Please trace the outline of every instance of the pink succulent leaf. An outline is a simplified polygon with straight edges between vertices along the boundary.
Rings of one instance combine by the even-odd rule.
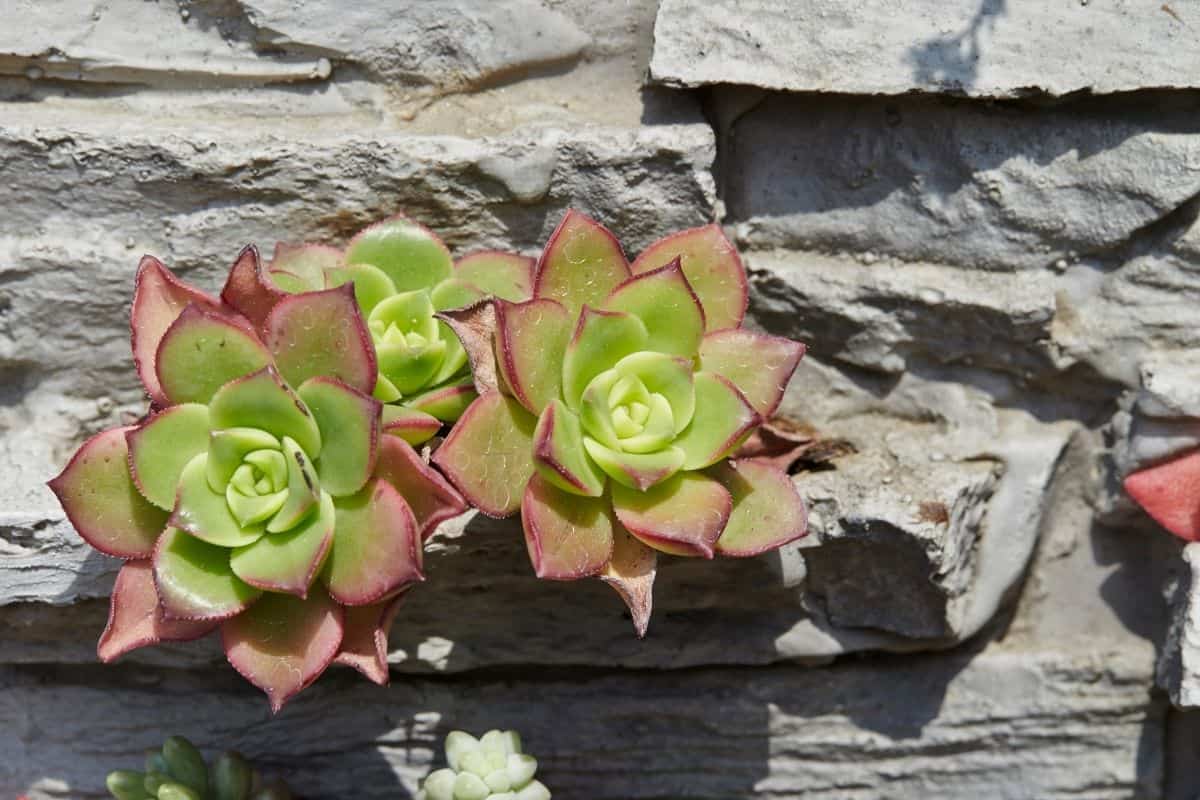
[[[732,497],[732,509],[727,523],[714,548],[719,555],[741,557],[754,556],[775,549],[804,536],[807,532],[807,514],[804,503],[790,477],[770,464],[754,460],[727,461],[708,471],[726,488]]]
[[[650,245],[632,264],[633,274],[645,273],[679,259],[684,273],[704,308],[706,320],[706,329],[710,331],[741,326],[747,308],[748,296],[745,268],[733,245],[727,238],[719,225],[713,224],[670,235]]]
[[[252,323],[256,330],[262,330],[265,322],[275,305],[289,295],[274,285],[264,270],[257,248],[249,244],[241,252],[233,264],[221,293],[221,299]]]
[[[412,446],[418,446],[429,440],[440,431],[443,423],[438,418],[418,410],[399,405],[385,405],[382,409],[382,433],[397,436]],[[475,395],[472,387],[471,396]]]
[[[377,685],[388,685],[389,673],[387,658],[389,632],[402,603],[403,593],[370,605],[344,608],[344,630],[341,648],[334,662],[352,667]]]
[[[438,472],[429,465],[406,443],[394,437],[382,437],[375,476],[387,482],[400,493],[413,513],[422,542],[429,537],[441,522],[464,513],[467,509],[467,503],[457,489]]]
[[[493,348],[497,323],[494,301],[484,300],[472,305],[458,309],[440,312],[436,316],[450,327],[466,352],[470,364],[476,391],[481,395],[499,392],[496,360]]]
[[[231,569],[240,579],[251,586],[274,593],[284,593],[305,597],[325,562],[333,543],[336,521],[336,512],[333,498],[327,493],[322,493],[317,510],[286,530],[262,536],[252,543],[234,548],[230,557]]]
[[[323,580],[333,598],[343,605],[356,606],[368,605],[424,579],[422,568],[422,544],[417,521],[403,496],[387,480],[373,479],[356,494],[336,500],[336,529],[331,553],[322,573]]]
[[[496,358],[501,375],[514,396],[531,413],[539,415],[549,402],[560,396],[562,381],[562,366],[565,350],[572,331],[572,321],[564,307],[555,301],[545,297],[518,304],[503,302],[496,302]]]
[[[135,428],[123,427],[102,432],[87,440],[74,455],[62,472],[47,484],[57,497],[71,523],[83,539],[96,549],[106,554],[127,559],[148,558],[167,523],[167,513],[146,500],[136,487],[130,473],[126,435]]]
[[[582,429],[579,418],[560,400],[555,399],[545,408],[540,417],[534,434],[533,457],[535,467],[542,478],[559,489],[571,494],[600,498],[605,488],[605,474],[590,460],[584,447]]]
[[[582,310],[572,336],[565,349],[562,364],[562,395],[569,408],[578,409],[584,391],[593,378],[611,367],[624,356],[645,350],[648,339],[646,327],[639,318],[626,312],[597,310],[586,305]]]
[[[431,288],[452,275],[453,263],[448,249],[441,239],[424,226],[413,221],[403,214],[398,214],[365,228],[352,239],[344,253],[343,264],[368,264],[377,268],[387,275],[398,293]]]
[[[614,524],[609,500],[603,497],[594,498],[565,493],[536,474],[529,482],[520,508],[528,553],[536,574],[539,578],[555,580],[571,580],[600,574],[613,556]]]
[[[108,663],[133,650],[166,641],[186,641],[199,638],[211,632],[216,626],[214,622],[190,620],[170,620],[165,617],[160,605],[149,560],[126,561],[119,572],[111,596],[108,622],[98,642],[97,655],[102,662]]]
[[[757,412],[765,419],[773,415],[778,407],[789,382],[805,352],[805,345],[786,339],[739,329],[714,331],[706,335],[700,346],[700,369],[722,375],[741,391]]]
[[[732,503],[730,492],[716,480],[698,472],[681,472],[643,492],[618,485],[613,485],[612,500],[616,517],[630,533],[647,545],[661,551],[676,555],[712,558],[715,545],[730,518]]]
[[[536,419],[511,398],[494,392],[479,397],[455,425],[446,439],[433,455],[433,460],[471,504],[484,513],[494,517],[510,516],[519,510],[526,485],[533,473],[532,444]]]
[[[664,266],[635,276],[616,287],[604,302],[605,310],[626,312],[640,318],[648,332],[645,349],[692,359],[696,355],[705,330],[705,316],[699,300],[676,259]]]
[[[269,366],[257,372],[226,384],[213,397],[209,405],[210,426],[215,430],[234,428],[258,428],[281,438],[285,436],[293,438],[310,458],[316,459],[321,451],[322,441],[318,424],[311,412],[295,392],[285,382],[275,367]]]
[[[207,451],[209,443],[208,411],[206,406],[193,402],[168,407],[126,433],[131,473],[136,486],[145,498],[163,510],[169,511],[174,508],[179,480],[184,468],[194,457]]]
[[[711,465],[730,455],[762,420],[739,390],[722,375],[703,371],[694,374],[695,396],[695,410],[690,424],[673,443],[685,453],[682,470],[697,470]]]
[[[612,233],[595,221],[577,211],[569,210],[549,239],[536,267],[534,296],[553,299],[561,303],[573,318],[578,315],[584,305],[599,307],[611,291],[631,276],[629,265],[619,243]]]
[[[207,403],[218,389],[227,382],[260,369],[271,363],[271,354],[246,321],[233,315],[219,313],[191,303],[178,317],[161,338],[155,360],[158,380],[168,403]]]
[[[625,603],[630,612],[638,637],[643,638],[647,630],[652,610],[652,595],[657,563],[657,552],[634,537],[622,526],[616,525],[614,533],[614,544],[612,556],[600,575],[600,579],[613,588]]]
[[[288,296],[277,304],[265,322],[265,339],[283,376],[294,385],[299,385],[310,378],[320,376],[336,378],[354,389],[370,394],[375,386],[377,367],[374,346],[350,284],[332,289]]]
[[[179,529],[168,527],[157,543],[153,558],[153,575],[163,612],[168,619],[220,621],[239,614],[250,606],[261,595],[261,591],[241,581],[233,572],[230,565],[230,549],[207,543]]]
[[[138,269],[131,311],[131,336],[134,361],[142,383],[153,400],[160,405],[165,405],[167,400],[158,381],[155,360],[161,338],[179,315],[190,303],[212,310],[220,309],[220,302],[215,298],[181,281],[156,258],[144,255]]]
[[[322,489],[337,497],[352,495],[362,488],[374,470],[378,452],[382,406],[377,400],[333,378],[318,375],[300,386],[297,393],[314,417],[321,433],[322,449],[315,465]]]
[[[1124,479],[1124,489],[1149,515],[1170,532],[1186,541],[1200,541],[1200,450],[1196,450],[1156,465],[1133,473]]]
[[[289,699],[316,680],[333,660],[341,646],[343,631],[343,611],[323,589],[317,589],[306,598],[268,592],[248,610],[222,624],[222,639],[228,661],[240,674],[267,694],[273,712],[278,712]]]
[[[284,289],[291,292],[314,291],[326,288],[324,271],[338,267],[341,260],[341,251],[333,247],[317,244],[293,245],[281,242],[276,244],[273,256],[268,266],[268,274],[272,276],[276,272],[286,273],[295,278],[299,284],[297,289]],[[276,286],[282,289],[277,280]]]
[[[534,272],[536,265],[535,259],[511,253],[496,251],[484,251],[472,254],[458,260],[454,266],[455,276],[474,285],[487,294],[499,299],[515,303],[526,301],[532,298]]]
[[[468,375],[460,379],[453,380],[443,385],[404,400],[406,408],[419,412],[443,422],[456,422],[465,412],[478,395],[473,377]]]
[[[753,459],[768,463],[783,472],[788,472],[794,463],[819,444],[819,440],[814,431],[777,416],[767,420],[753,432],[731,457],[738,459]]]

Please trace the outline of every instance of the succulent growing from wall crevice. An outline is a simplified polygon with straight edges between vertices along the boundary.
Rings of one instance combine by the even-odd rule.
[[[551,795],[548,789],[535,777],[538,765],[536,759],[523,752],[521,740],[516,731],[492,730],[477,738],[463,731],[453,731],[446,736],[445,753],[448,766],[433,772],[425,779],[416,800],[550,800]]]

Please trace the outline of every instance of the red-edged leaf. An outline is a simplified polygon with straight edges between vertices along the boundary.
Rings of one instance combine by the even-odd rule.
[[[459,340],[467,354],[476,390],[482,395],[499,391],[496,361],[493,348],[497,323],[494,300],[483,300],[473,305],[449,311],[440,312],[435,315],[449,326]]]
[[[143,256],[138,269],[131,311],[131,335],[134,360],[141,381],[153,400],[161,405],[167,402],[159,384],[155,363],[155,358],[161,338],[182,311],[191,303],[214,310],[220,305],[217,299],[181,281],[157,259],[151,256]]]
[[[149,503],[135,487],[129,468],[126,434],[133,431],[134,427],[123,427],[102,432],[87,440],[75,454],[62,472],[48,483],[72,524],[84,540],[101,552],[122,558],[149,558],[158,537],[166,526],[167,512]]]
[[[618,524],[615,528],[613,554],[600,576],[601,580],[611,586],[623,600],[630,611],[637,634],[640,638],[645,636],[652,610],[652,593],[656,572],[657,558],[656,551],[642,543]]]
[[[478,395],[473,378],[469,375],[405,400],[405,405],[408,409],[427,415],[443,422],[457,422]]]
[[[423,461],[419,455],[406,443],[393,437],[383,437],[380,446],[380,453],[374,476],[387,482],[401,494],[414,515],[422,541],[430,536],[441,522],[465,512],[468,506],[460,493],[439,473]]]
[[[729,520],[732,508],[732,499],[729,491],[717,481],[700,473],[688,472],[677,474],[645,491],[641,491],[614,484],[612,493],[613,507],[618,519],[633,535],[649,546],[670,554],[712,558],[715,544]]]
[[[605,497],[593,498],[566,493],[536,475],[529,482],[521,506],[522,521],[531,562],[538,577],[553,580],[570,580],[599,574],[609,562],[613,553],[614,527],[609,500]]]
[[[475,286],[485,293],[500,299],[516,303],[531,299],[533,292],[533,281],[536,259],[500,251],[482,251],[467,256],[455,262],[455,273],[457,277]]]
[[[397,293],[431,288],[452,275],[453,265],[449,250],[436,234],[402,214],[398,214],[367,227],[356,235],[347,246],[343,259],[346,264],[369,264],[383,271],[392,281]]]
[[[778,408],[789,381],[805,352],[805,345],[786,339],[739,329],[715,331],[706,335],[700,345],[700,359],[701,369],[723,375],[740,391],[763,418],[769,418]]]
[[[288,530],[265,535],[250,544],[234,548],[230,557],[231,570],[245,583],[272,593],[286,593],[303,597],[310,593],[310,587],[323,566],[332,546],[336,522],[336,513],[332,496],[323,493],[317,510]]]
[[[232,266],[221,294],[221,299],[252,323],[257,330],[262,330],[267,318],[276,304],[289,295],[272,284],[265,273],[257,249],[254,245],[248,245],[240,253]]]
[[[373,479],[356,494],[336,501],[336,526],[332,549],[322,575],[331,596],[344,605],[358,606],[373,603],[415,582],[423,580],[421,539],[416,519],[403,496],[385,480]]]
[[[126,434],[131,474],[135,484],[144,497],[160,508],[169,511],[174,508],[179,481],[185,467],[195,456],[207,451],[209,443],[208,415],[206,405],[188,403],[168,407]]]
[[[119,572],[112,591],[108,622],[98,642],[97,653],[100,660],[107,663],[134,649],[167,641],[188,641],[204,636],[216,627],[215,621],[169,620],[164,617],[155,588],[151,564],[148,560],[127,561]]]
[[[534,415],[540,414],[549,402],[560,395],[562,380],[562,365],[564,353],[574,324],[562,304],[547,298],[540,298],[519,304],[496,302],[496,358],[501,375],[515,398]]]
[[[337,497],[353,494],[363,487],[374,469],[378,452],[382,405],[372,397],[353,389],[333,378],[319,376],[310,379],[298,388],[297,393],[311,412],[321,433],[322,448],[315,466],[322,489]]]
[[[709,471],[730,493],[733,505],[729,519],[715,546],[715,551],[721,555],[742,557],[758,555],[803,537],[807,532],[807,514],[804,503],[790,477],[770,464],[752,460],[741,460],[718,465]]]
[[[565,349],[562,364],[563,374],[562,395],[569,408],[578,409],[581,398],[590,381],[600,373],[611,368],[623,357],[644,350],[648,335],[644,324],[638,317],[624,312],[597,310],[585,306],[578,318],[573,334]]]
[[[582,430],[579,418],[560,400],[555,399],[543,412],[535,429],[533,446],[535,467],[543,478],[558,488],[572,494],[597,497],[602,496],[605,486],[605,474],[590,460],[584,447]]]
[[[519,510],[528,479],[533,475],[532,446],[536,419],[514,400],[498,393],[490,393],[479,397],[456,424],[445,441],[433,454],[433,459],[470,503],[486,514],[497,517],[509,516]]]
[[[276,305],[264,325],[267,345],[274,354],[279,370],[290,383],[297,386],[315,376],[332,377],[363,393],[370,394],[375,386],[377,365],[372,341],[355,299],[352,285],[348,284],[333,289],[287,296]]]
[[[335,659],[335,663],[352,667],[376,684],[385,686],[389,681],[389,672],[387,660],[388,634],[402,603],[403,594],[367,606],[349,607],[344,610],[344,631],[341,649]]]
[[[222,638],[228,662],[244,677],[267,694],[273,712],[278,712],[289,699],[316,680],[333,660],[341,644],[343,628],[343,611],[321,588],[303,598],[268,592],[247,611],[222,624]]]
[[[745,398],[727,379],[718,374],[703,371],[694,374],[695,398],[695,411],[690,424],[674,442],[674,446],[684,451],[686,457],[681,469],[692,470],[703,468],[715,463],[730,454],[762,420]]]
[[[598,308],[610,292],[630,276],[629,265],[619,243],[612,233],[592,219],[574,210],[569,210],[548,241],[536,267],[534,296],[551,298],[565,306],[573,319],[585,304]]]
[[[713,224],[670,235],[650,245],[632,264],[632,273],[640,274],[668,264],[676,258],[680,259],[683,271],[703,306],[709,331],[737,327],[741,324],[747,307],[748,295],[745,269],[735,248],[718,225]]]
[[[382,409],[382,433],[398,436],[410,445],[417,446],[427,441],[439,432],[442,426],[441,420],[424,412],[398,405],[385,405]],[[474,396],[473,387],[470,393]]]
[[[268,268],[268,274],[278,271],[286,272],[298,279],[306,291],[325,289],[325,271],[337,267],[341,260],[341,251],[333,247],[317,244],[293,245],[280,242],[275,245],[274,253]]]
[[[230,381],[261,369],[271,363],[271,354],[245,321],[231,315],[222,315],[193,304],[184,310],[161,338],[156,358],[156,367],[160,386],[169,403],[207,403],[219,388]]]
[[[1149,468],[1138,471],[1125,478],[1124,487],[1127,493],[1154,519],[1173,534],[1187,541],[1200,541],[1200,449]]]
[[[207,543],[179,529],[169,527],[159,539],[153,558],[154,581],[164,613],[168,618],[177,619],[220,621],[242,612],[261,595],[261,591],[246,584],[234,575],[229,563],[230,549]]]
[[[677,259],[660,268],[634,276],[614,289],[603,304],[606,310],[626,312],[638,317],[645,324],[648,334],[645,349],[688,358],[695,357],[705,330],[705,317],[700,302],[686,278]]]

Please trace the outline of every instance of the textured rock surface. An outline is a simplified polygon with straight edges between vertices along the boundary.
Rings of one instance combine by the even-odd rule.
[[[1169,591],[1172,615],[1165,643],[1157,665],[1157,684],[1169,693],[1172,703],[1179,707],[1189,709],[1200,708],[1200,591],[1197,587],[1197,570],[1200,565],[1200,545],[1190,544],[1182,550],[1184,568],[1180,570]]]
[[[1058,4],[1024,3],[1017,0],[921,0],[899,4],[883,0],[809,0],[799,5],[760,0],[720,5],[699,0],[663,0],[657,23],[651,77],[678,87],[729,82],[779,90],[865,94],[900,94],[917,91],[984,97],[1021,97],[1041,93],[1060,96],[1083,90],[1099,94],[1155,87],[1196,88],[1200,61],[1188,45],[1190,20],[1169,5],[1087,2]]]

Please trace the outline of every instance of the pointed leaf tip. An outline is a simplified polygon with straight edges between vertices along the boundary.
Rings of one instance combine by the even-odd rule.
[[[207,403],[219,388],[230,381],[256,371],[271,363],[271,354],[245,321],[234,316],[220,314],[191,303],[176,319],[162,337],[155,359],[158,379],[164,395],[170,403]]]
[[[137,648],[166,641],[186,641],[202,637],[217,627],[215,622],[188,620],[169,620],[164,617],[155,586],[150,560],[136,560],[125,563],[118,574],[111,596],[108,622],[98,642],[97,653],[101,661],[108,663]]]
[[[374,390],[377,372],[376,354],[367,327],[355,298],[352,284],[345,285],[331,289],[288,296],[277,303],[264,323],[265,339],[281,374],[291,383],[298,386],[310,378],[320,376],[335,378],[361,392],[369,394]]]
[[[440,523],[465,512],[469,506],[456,488],[435,469],[430,466],[405,442],[386,437],[382,441],[375,476],[387,482],[401,494],[415,518],[422,542],[428,538]]]
[[[617,524],[614,536],[613,554],[600,576],[601,580],[612,587],[628,606],[638,638],[643,638],[647,631],[652,609],[652,593],[656,572],[657,560],[656,551],[642,543],[621,526]]]
[[[261,330],[274,305],[289,295],[275,286],[265,274],[257,248],[253,245],[247,245],[239,254],[231,268],[221,295],[222,300],[251,322],[257,330]]]
[[[629,265],[619,243],[612,233],[594,220],[574,210],[569,210],[549,239],[536,267],[534,290],[534,297],[547,297],[562,303],[572,317],[576,316],[584,305],[600,306],[611,291],[631,275]]]
[[[1196,450],[1154,466],[1133,473],[1124,479],[1124,489],[1148,514],[1171,533],[1187,541],[1200,541],[1200,450]]]
[[[708,334],[701,343],[699,352],[701,369],[721,375],[736,387],[765,420],[773,415],[781,402],[790,380],[805,352],[805,346],[799,342],[740,329],[719,330]]]
[[[807,532],[807,514],[804,502],[790,476],[766,462],[751,460],[740,460],[720,464],[708,471],[731,493],[732,510],[728,521],[714,549],[719,555],[741,557],[754,556],[777,548],[803,537]]]
[[[705,328],[705,318],[703,309],[677,258],[662,267],[636,275],[616,287],[604,302],[604,309],[629,313],[639,318],[647,328],[646,349],[687,358],[696,356]]]
[[[356,494],[336,501],[336,525],[331,552],[322,575],[332,597],[344,605],[360,606],[373,603],[423,579],[421,540],[416,520],[404,497],[386,481],[375,478]]]
[[[636,260],[632,266],[633,274],[642,274],[679,259],[684,273],[703,307],[708,331],[739,327],[743,321],[748,302],[748,294],[745,268],[736,250],[719,225],[711,224],[670,235],[650,245]]]
[[[387,658],[389,632],[400,609],[403,598],[402,594],[367,606],[348,607],[344,609],[344,633],[340,651],[335,659],[335,663],[350,666],[378,685],[388,685],[389,673]]]

